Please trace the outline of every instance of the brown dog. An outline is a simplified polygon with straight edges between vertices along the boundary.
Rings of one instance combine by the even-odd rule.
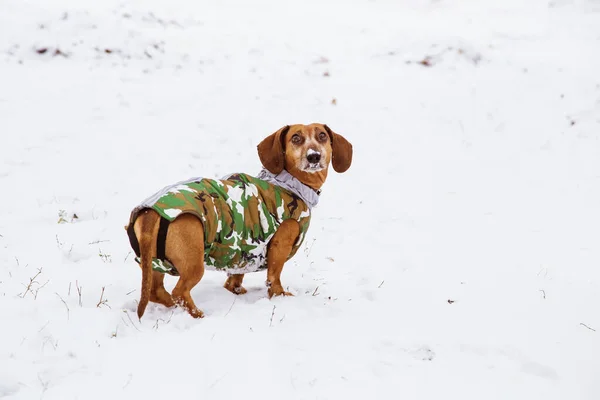
[[[244,174],[233,174],[221,180],[197,178],[171,185],[153,195],[132,211],[127,231],[142,271],[142,290],[137,312],[141,319],[149,300],[170,307],[177,304],[184,307],[194,318],[203,317],[203,312],[197,308],[190,294],[191,289],[202,279],[206,267],[227,272],[228,278],[223,287],[238,295],[247,292],[242,286],[244,273],[267,269],[268,296],[291,295],[283,289],[280,278],[284,263],[293,256],[303,240],[309,225],[311,210],[318,201],[320,190],[326,179],[330,162],[336,172],[342,173],[350,167],[352,160],[352,145],[342,136],[333,132],[326,124],[285,126],[264,139],[257,147],[263,169],[257,178]],[[163,281],[165,272],[180,277],[171,294],[166,291]]]

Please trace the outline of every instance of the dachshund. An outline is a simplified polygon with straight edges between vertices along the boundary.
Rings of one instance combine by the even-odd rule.
[[[341,135],[334,132],[325,124],[314,123],[307,125],[287,125],[262,140],[256,147],[263,168],[257,176],[240,173],[231,174],[221,179],[193,178],[170,185],[152,195],[132,210],[126,229],[142,273],[141,296],[137,310],[138,318],[142,317],[149,301],[161,304],[167,307],[182,306],[193,318],[201,318],[205,315],[194,303],[189,291],[200,282],[206,269],[227,272],[227,279],[223,287],[235,294],[247,293],[242,284],[245,273],[266,270],[268,296],[291,296],[284,290],[280,277],[285,262],[293,256],[302,243],[309,226],[312,208],[317,204],[331,164],[336,172],[343,173],[351,166],[353,152],[352,144]],[[164,287],[164,274],[180,277],[170,295]]]

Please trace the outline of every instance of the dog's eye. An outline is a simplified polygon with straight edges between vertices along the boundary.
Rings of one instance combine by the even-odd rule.
[[[328,136],[325,132],[321,132],[318,136],[318,138],[320,141],[324,141],[326,140]]]
[[[295,144],[299,144],[301,142],[301,138],[298,134],[294,134],[296,135],[293,135],[291,141]]]

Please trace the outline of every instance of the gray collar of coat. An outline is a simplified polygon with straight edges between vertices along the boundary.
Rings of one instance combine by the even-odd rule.
[[[281,187],[295,194],[303,200],[308,206],[311,209],[317,205],[319,200],[320,190],[316,191],[301,182],[284,169],[281,173],[277,174],[272,173],[263,167],[257,177],[258,178]]]

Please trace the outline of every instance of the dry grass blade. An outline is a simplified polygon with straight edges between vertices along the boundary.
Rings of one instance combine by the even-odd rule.
[[[102,287],[100,299],[96,306],[98,308],[103,305],[108,306],[106,307],[111,308],[107,303],[108,301],[107,299],[103,299],[104,291],[105,291],[105,287]]]
[[[82,286],[81,288],[78,284],[78,282],[76,279],[76,286],[78,294],[79,300],[79,304],[81,308],[82,305]]]
[[[270,323],[269,325],[271,328],[272,324],[272,323],[276,307],[274,304],[272,311],[270,319]]]
[[[580,323],[580,325],[581,325],[592,331],[596,332],[596,330],[583,323]]]
[[[22,285],[26,287],[26,290],[20,295],[18,296],[24,298],[30,291],[33,295],[33,293],[32,289],[34,284],[38,284],[39,286],[39,282],[36,281],[36,278],[42,273],[42,269],[40,268],[39,268],[37,273],[31,278],[30,277],[30,281],[28,285]],[[35,295],[34,293],[34,297],[37,297],[37,291]],[[48,283],[47,281],[46,284]]]
[[[60,299],[65,306],[67,310],[68,319],[69,321],[70,315],[70,310],[66,302],[65,301],[59,294],[55,292],[55,293]]]

